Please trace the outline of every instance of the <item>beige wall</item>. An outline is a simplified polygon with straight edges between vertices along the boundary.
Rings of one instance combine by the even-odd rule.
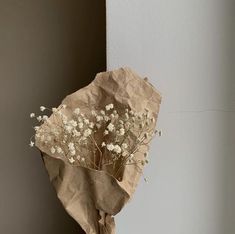
[[[32,123],[28,116],[31,111],[37,111],[41,104],[51,107],[58,105],[63,97],[89,83],[97,72],[105,70],[106,63],[105,52],[105,1],[79,0],[66,1],[58,0],[0,0],[0,112],[1,116],[0,127],[0,234],[51,234],[80,233],[78,225],[66,214],[56,197],[54,190],[50,184],[39,154],[36,150],[28,147],[29,138],[33,132],[31,127]]]

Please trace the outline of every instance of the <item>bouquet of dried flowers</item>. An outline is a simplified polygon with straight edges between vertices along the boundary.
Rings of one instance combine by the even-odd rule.
[[[129,97],[121,101],[116,97],[118,93],[112,91],[113,80],[125,91],[128,86],[123,86],[123,81],[129,81],[128,75],[138,76],[129,69],[120,69],[110,73],[109,74],[110,89],[105,90],[110,94],[104,94],[105,86],[99,85],[105,81],[98,77],[91,85],[86,87],[85,92],[76,93],[66,98],[62,104],[57,108],[50,109],[43,106],[40,107],[41,114],[37,116],[31,112],[30,117],[36,119],[39,125],[34,127],[35,131],[35,142],[31,138],[30,147],[36,145],[42,153],[45,165],[48,171],[50,178],[56,189],[58,196],[67,210],[80,224],[86,233],[114,233],[114,221],[112,216],[119,212],[123,206],[129,199],[135,188],[139,177],[145,164],[149,162],[148,155],[149,144],[151,140],[156,134],[160,136],[162,131],[156,130],[156,119],[161,99],[160,94],[145,80],[137,78],[139,85],[147,91],[152,91],[151,95],[154,100],[146,99],[138,100],[146,103],[142,105],[134,100],[134,106],[130,94],[135,95],[133,90],[129,90]],[[115,77],[119,73],[123,74],[120,80]],[[144,96],[149,95],[149,93],[144,93]],[[144,97],[142,92],[139,96]],[[107,75],[108,72],[100,74]],[[74,183],[75,179],[80,181]],[[84,196],[89,197],[84,200]],[[83,200],[86,204],[81,204]]]

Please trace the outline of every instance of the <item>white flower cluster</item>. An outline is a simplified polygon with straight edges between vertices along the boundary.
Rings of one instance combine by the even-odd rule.
[[[125,165],[139,164],[143,165],[149,161],[146,158],[147,154],[144,154],[145,158],[141,160],[135,156],[143,145],[147,145],[155,133],[161,134],[161,131],[154,131],[155,123],[155,118],[151,116],[148,109],[141,113],[137,113],[130,109],[116,109],[113,103],[105,105],[104,109],[87,111],[83,113],[78,106],[74,109],[70,118],[65,114],[67,106],[62,104],[59,108],[49,109],[43,106],[40,107],[40,111],[50,110],[52,112],[50,117],[43,115],[36,116],[33,112],[29,116],[36,119],[42,126],[35,126],[35,139],[44,147],[48,149],[51,154],[57,157],[65,158],[69,163],[84,166],[98,170],[103,170],[108,165],[114,168],[113,176],[118,176],[121,167]],[[30,145],[32,148],[35,144],[31,139]]]

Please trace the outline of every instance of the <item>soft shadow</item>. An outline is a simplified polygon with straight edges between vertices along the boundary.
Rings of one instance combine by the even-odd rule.
[[[43,105],[50,107],[57,106],[65,96],[90,83],[93,79],[96,73],[106,69],[105,14],[105,1],[97,1],[85,0],[81,1],[73,0],[69,1],[55,0],[50,1],[44,0],[39,1],[33,0],[0,0],[0,105],[1,109],[0,154],[0,233],[19,234],[48,234],[83,233],[77,223],[67,214],[57,198],[55,192],[50,183],[38,150],[28,148],[29,137],[34,133],[30,125],[36,125],[29,118],[29,112],[39,112],[38,106]]]

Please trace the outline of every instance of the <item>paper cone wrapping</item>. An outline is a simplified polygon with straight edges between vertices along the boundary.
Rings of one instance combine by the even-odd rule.
[[[141,169],[135,165],[124,166],[120,174],[120,181],[109,174],[109,168],[104,168],[100,171],[70,164],[65,160],[56,155],[52,155],[48,149],[36,140],[36,144],[42,153],[44,163],[49,175],[50,180],[54,187],[58,197],[66,210],[80,225],[87,234],[115,234],[115,224],[113,216],[119,212],[132,196],[135,190],[141,175]],[[66,114],[69,117],[74,109],[78,107],[85,113],[89,114],[92,106],[103,108],[105,104],[112,103],[118,108],[128,107],[134,111],[141,112],[146,109],[150,110],[155,119],[157,119],[161,98],[160,94],[147,80],[140,77],[129,68],[122,68],[117,70],[97,74],[95,80],[87,86],[68,96],[64,99],[62,103],[67,105]],[[137,153],[136,157],[140,159],[144,157],[142,153]],[[142,151],[148,151],[149,145],[144,145]],[[131,136],[134,140],[137,137],[134,131]],[[51,116],[50,121],[54,121]]]

